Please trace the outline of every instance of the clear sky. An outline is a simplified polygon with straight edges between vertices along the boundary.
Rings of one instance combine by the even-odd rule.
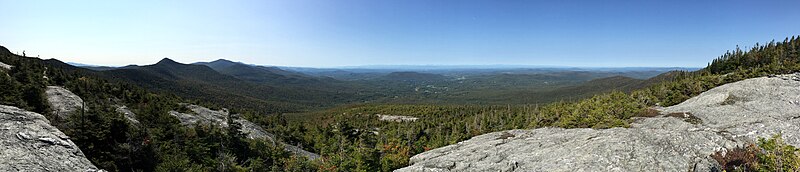
[[[621,1],[609,0],[566,1],[554,0],[490,0],[482,1],[460,0],[329,0],[176,1],[150,0],[124,1],[0,0],[0,44],[16,52],[26,51],[28,55],[81,63],[103,65],[152,64],[165,57],[186,63],[224,58],[253,64],[316,67],[371,65],[488,65],[492,64],[615,67],[647,66],[652,67],[699,67],[737,45],[748,48],[756,43],[783,39],[800,33],[800,0],[774,1],[728,1],[676,0],[662,1],[640,0]]]

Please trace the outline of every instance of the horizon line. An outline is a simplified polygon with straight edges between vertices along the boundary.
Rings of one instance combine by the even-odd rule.
[[[532,64],[376,64],[358,65],[336,66],[290,66],[248,63],[240,61],[235,61],[221,58],[220,60],[227,60],[232,62],[255,66],[261,66],[285,68],[299,68],[322,69],[406,69],[410,68],[421,69],[538,69],[557,68],[561,69],[566,68],[572,68],[579,69],[583,68],[596,69],[609,69],[632,68],[675,68],[698,69],[705,68],[705,66],[586,66],[554,65]],[[146,64],[109,65],[88,64],[79,62],[73,62],[63,61],[57,58],[48,58],[51,59],[55,59],[74,66],[101,67],[121,67],[134,65],[137,66],[143,66],[156,64],[157,62]],[[182,62],[175,61],[184,64],[209,63],[217,60],[212,61]],[[161,60],[165,59],[176,60],[166,57]]]

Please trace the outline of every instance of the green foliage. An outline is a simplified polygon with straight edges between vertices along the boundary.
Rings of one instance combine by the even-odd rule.
[[[710,156],[714,159],[722,166],[722,170],[727,171],[752,171],[775,172],[793,171],[792,172],[800,171],[800,149],[785,143],[779,133],[769,138],[759,138],[758,143],[745,146],[742,148],[736,148],[723,152],[719,151]]]
[[[769,139],[759,138],[758,145],[761,151],[757,153],[758,164],[753,167],[755,171],[800,171],[800,149],[785,143],[780,135],[776,135]]]

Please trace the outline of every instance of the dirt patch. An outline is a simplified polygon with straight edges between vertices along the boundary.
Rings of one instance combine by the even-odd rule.
[[[732,105],[738,102],[742,102],[746,100],[744,98],[732,95],[728,95],[728,96],[724,101],[719,104],[722,105]]]
[[[660,111],[655,109],[656,108],[647,108],[641,115],[640,113],[640,117],[655,117],[661,115],[661,113]]]
[[[703,120],[693,115],[689,112],[678,112],[676,113],[670,113],[665,116],[679,118],[681,118],[686,122],[693,124],[701,124]]]
[[[408,116],[390,115],[388,115],[376,114],[377,115],[380,121],[400,122],[412,122],[417,120],[419,118],[415,117]]]
[[[497,139],[497,140],[511,138],[511,137],[515,137],[516,136],[507,132],[503,132]]]

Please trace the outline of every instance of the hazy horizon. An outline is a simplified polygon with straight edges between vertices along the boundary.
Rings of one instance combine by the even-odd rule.
[[[255,64],[239,61],[235,61],[228,59],[216,59],[219,60],[228,60],[234,62],[250,65],[263,66],[270,66],[292,68],[326,69],[544,69],[553,68],[562,69],[566,68],[587,69],[602,69],[606,68],[610,69],[639,68],[656,68],[661,69],[674,68],[697,69],[705,67],[706,66],[691,67],[693,66],[620,66],[616,67],[598,66],[567,66],[545,65],[528,65],[506,64],[490,64],[468,65],[449,65],[445,64],[441,65],[427,65],[423,64],[417,65],[400,65],[386,64],[338,66],[309,67],[307,66],[281,66],[266,64]],[[156,61],[151,63],[143,64],[111,65],[105,65],[89,64],[77,62],[64,61],[60,59],[56,59],[68,64],[76,66],[103,67],[122,67],[132,65],[142,66],[155,64],[160,61]],[[168,58],[176,62],[184,64],[194,64],[204,62],[212,62],[216,60],[207,61],[183,62]],[[49,59],[51,58],[40,57],[43,59]]]
[[[726,51],[756,44],[798,35],[800,11],[794,9],[800,1],[744,1],[708,2],[686,1],[650,2],[630,1],[540,1],[375,1],[361,0],[327,1],[302,0],[292,1],[130,1],[126,2],[92,1],[14,1],[0,0],[0,5],[10,7],[0,18],[5,27],[0,27],[0,44],[15,52],[25,51],[28,56],[58,59],[64,61],[104,66],[147,65],[166,57],[185,63],[223,59],[261,65],[324,68],[356,66],[419,65],[445,66],[494,65],[593,67],[702,67]]]

